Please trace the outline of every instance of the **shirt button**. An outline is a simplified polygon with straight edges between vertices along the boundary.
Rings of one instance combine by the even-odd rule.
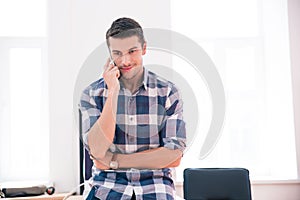
[[[130,121],[133,121],[133,117],[130,117]]]

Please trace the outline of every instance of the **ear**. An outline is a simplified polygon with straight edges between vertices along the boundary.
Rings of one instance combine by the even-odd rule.
[[[146,54],[146,50],[147,44],[145,41],[142,48],[142,55],[145,55]]]

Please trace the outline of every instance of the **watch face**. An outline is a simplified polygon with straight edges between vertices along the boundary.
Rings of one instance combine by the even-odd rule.
[[[110,164],[110,168],[115,169],[119,168],[118,167],[118,162],[116,161],[111,161]]]

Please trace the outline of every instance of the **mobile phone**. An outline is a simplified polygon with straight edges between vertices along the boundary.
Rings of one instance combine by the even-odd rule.
[[[111,56],[110,57],[110,64],[114,64],[112,65],[117,66],[113,60]]]
[[[114,61],[111,55],[109,47],[108,48],[109,53],[110,57],[109,55],[110,61],[109,65],[110,64],[112,64],[117,67],[118,67]],[[120,75],[118,78],[119,80],[121,76],[121,72]]]
[[[110,63],[108,64],[114,64],[112,65],[117,66],[115,62],[113,60],[111,56],[110,57]],[[121,76],[121,71],[119,74],[120,74],[118,78],[119,80]]]
[[[110,63],[108,64],[114,64],[112,65],[117,66],[112,57],[110,50],[111,49],[107,46],[108,51],[109,53]]]

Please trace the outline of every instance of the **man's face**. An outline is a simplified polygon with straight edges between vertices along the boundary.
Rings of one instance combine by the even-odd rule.
[[[142,46],[137,36],[130,36],[132,37],[122,38],[114,38],[110,37],[109,39],[110,49],[111,56],[115,63],[118,67],[120,71],[121,75],[121,79],[126,80],[134,80],[134,78],[139,79],[139,77],[138,76],[142,74],[143,70],[143,63],[142,56],[145,55],[146,51],[146,43]]]

